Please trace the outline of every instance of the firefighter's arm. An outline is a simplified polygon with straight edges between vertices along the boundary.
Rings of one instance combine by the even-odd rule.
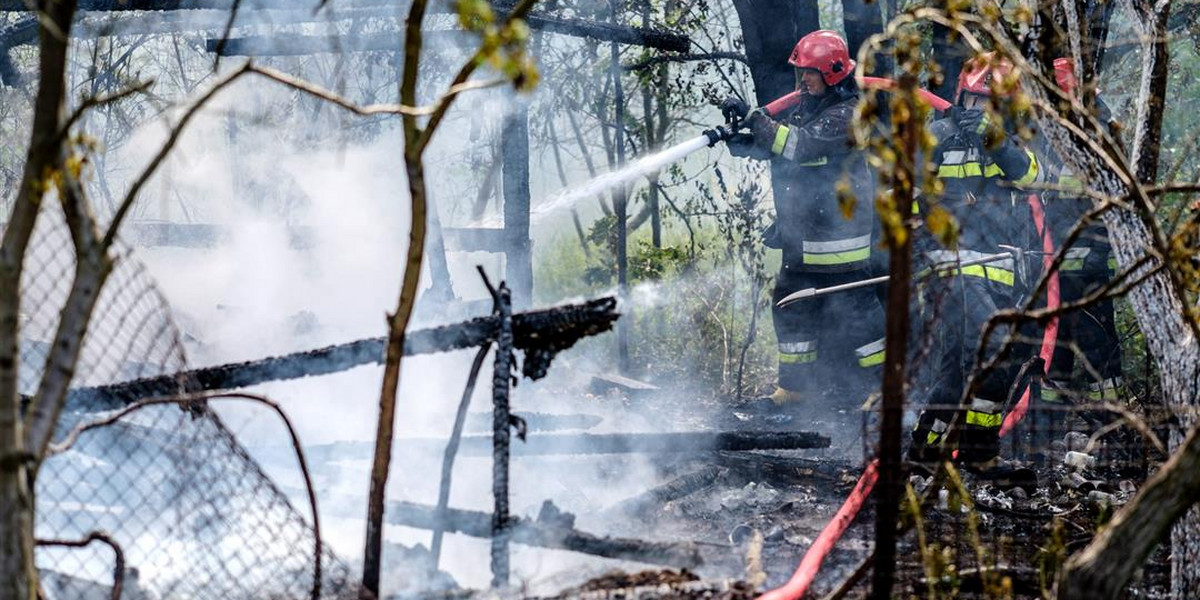
[[[1010,137],[988,152],[992,160],[1002,171],[1004,178],[1017,184],[1028,184],[1038,180],[1041,169],[1041,165],[1037,157],[1032,151],[1017,144]]]
[[[816,163],[832,155],[845,153],[849,148],[848,120],[840,118],[838,114],[825,115],[803,126],[783,124],[772,120],[761,113],[756,112],[749,117],[747,123],[752,129],[756,146],[770,151],[771,155],[800,163]]]

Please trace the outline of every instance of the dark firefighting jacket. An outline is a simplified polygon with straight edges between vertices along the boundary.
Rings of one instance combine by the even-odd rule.
[[[863,152],[855,149],[851,140],[850,126],[859,97],[856,88],[841,87],[819,98],[809,98],[784,120],[776,133],[771,149],[775,157],[777,230],[786,268],[812,272],[843,272],[867,268],[872,250],[874,179]],[[848,220],[840,209],[837,190],[841,181],[856,200],[852,216]]]
[[[1053,150],[1044,139],[1039,148],[1039,154],[1044,160],[1045,181],[1050,189],[1041,195],[1045,203],[1046,218],[1057,246],[1065,243],[1066,238],[1075,226],[1093,206],[1093,201],[1084,193],[1087,185]],[[1107,230],[1097,217],[1095,223],[1085,227],[1077,238],[1067,249],[1059,271],[1065,275],[1077,275],[1106,280],[1115,265]],[[1105,124],[1112,117],[1106,105],[1097,99],[1098,118]]]
[[[1041,165],[1033,153],[1017,145],[1010,137],[993,148],[987,148],[979,136],[960,131],[954,119],[947,117],[933,122],[928,129],[938,142],[930,156],[944,190],[939,203],[958,222],[957,252],[945,249],[926,238],[916,247],[933,267],[1003,251],[1001,245],[1028,247],[1036,237],[1023,193],[1016,193],[1014,186],[1040,181]],[[1014,263],[1010,260],[962,268],[962,275],[981,277],[1007,286],[1015,284]]]

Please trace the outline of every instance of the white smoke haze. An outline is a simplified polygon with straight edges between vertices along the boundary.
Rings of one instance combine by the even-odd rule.
[[[192,367],[243,361],[386,334],[385,315],[396,307],[410,224],[398,121],[354,118],[261,79],[246,78],[219,94],[191,124],[173,153],[144,191],[129,225],[159,222],[218,226],[223,235],[209,248],[141,247],[136,250],[171,303],[186,334]],[[514,99],[531,108],[531,202],[536,212],[564,189],[537,118],[536,107],[554,105],[568,188],[585,185],[590,177],[556,101],[562,82],[605,76],[594,72],[546,71],[548,77],[532,96],[518,98],[509,90],[485,90],[464,96],[435,136],[426,157],[430,199],[445,228],[471,226],[471,207]],[[633,523],[615,521],[602,510],[678,474],[662,474],[658,456],[514,457],[510,481],[512,514],[533,519],[545,499],[577,516],[577,528],[591,533],[656,538]],[[687,428],[694,423],[663,422],[619,397],[588,395],[591,375],[615,372],[613,336],[586,340],[556,358],[543,382],[522,381],[512,394],[512,411],[596,415],[605,419],[589,432],[648,432]],[[374,440],[382,368],[367,366],[328,376],[266,384],[251,390],[271,397],[288,412],[305,446]],[[395,433],[401,438],[447,438],[474,350],[405,359]],[[313,465],[325,540],[343,559],[361,559],[370,451]],[[396,65],[348,54],[257,60],[364,102],[394,102]],[[288,452],[286,432],[269,412],[244,402],[216,403],[216,410],[305,514],[300,474]],[[210,83],[211,54],[202,52],[204,34],[167,36],[148,42],[142,73],[156,78],[157,103],[193,97]],[[513,581],[535,593],[551,593],[615,567],[638,571],[643,565],[513,545]],[[166,121],[155,116],[110,141],[102,177],[118,197],[166,138]],[[405,453],[402,439],[395,452],[387,499],[435,504],[442,453]],[[463,587],[487,588],[490,578],[487,540],[447,535],[441,564]],[[450,507],[490,512],[492,506],[490,458],[458,457]],[[502,278],[503,257],[485,253],[450,253],[454,292],[468,301],[488,296],[473,268],[481,263],[495,283]],[[275,24],[277,14],[242,12],[233,36],[265,33],[353,35],[350,24]],[[682,161],[681,197],[695,180],[715,182],[710,165],[719,161],[727,176],[741,165],[721,149],[701,150]],[[567,209],[533,220],[534,263],[553,258],[553,237],[573,234]],[[446,44],[429,49],[430,66],[423,70],[422,101],[428,101],[465,53]],[[623,309],[641,313],[669,309],[673,296],[662,282],[636,285]],[[687,139],[722,119],[714,107],[702,106],[669,132],[664,147]],[[480,373],[471,413],[491,411],[491,355]],[[590,152],[601,174],[609,170],[595,124],[581,111]],[[429,545],[430,532],[388,525],[386,542]],[[582,43],[573,37],[545,36],[545,53],[576,54]],[[615,290],[578,295],[539,289],[535,295],[550,304],[612,294]],[[585,198],[574,204],[586,227],[600,214],[599,204]],[[188,77],[171,76],[172,42],[181,44]],[[500,203],[493,197],[484,216],[497,226]],[[440,317],[430,310],[414,328],[434,324]],[[237,67],[242,58],[224,58],[222,70]],[[375,20],[366,30],[395,30]],[[86,81],[83,68],[74,69],[73,80]],[[489,431],[469,427],[466,435],[486,435]],[[670,402],[695,402],[684,392]],[[640,104],[628,89],[630,111]],[[179,108],[166,111],[173,123]],[[646,184],[635,177],[633,190]],[[110,125],[96,116],[90,123]]]
[[[241,361],[386,334],[385,313],[394,309],[406,250],[409,220],[399,134],[392,128],[367,144],[307,147],[286,144],[250,107],[278,105],[279,88],[263,81],[242,81],[198,116],[149,190],[188,200],[186,216],[177,203],[145,201],[139,221],[195,222],[219,226],[228,234],[213,248],[140,248],[139,254],[176,310],[190,339],[189,357],[195,366]],[[545,499],[579,516],[579,528],[605,535],[612,525],[597,516],[601,509],[656,484],[660,477],[645,457],[532,457],[514,459],[510,484],[513,514],[533,518]],[[346,441],[369,442],[374,438],[381,369],[372,365],[333,375],[263,385],[253,390],[280,402],[293,420],[303,443],[310,445]],[[406,358],[396,427],[397,437],[446,438],[474,351]],[[512,394],[514,411],[580,412],[607,416],[597,431],[652,431],[656,425],[626,414],[622,405],[607,406],[579,398],[590,374],[610,369],[576,349],[558,357],[546,382],[522,381]],[[345,559],[356,560],[361,556],[369,462],[369,450],[361,458],[314,467],[326,542]],[[637,566],[575,554],[514,546],[514,580],[546,594],[612,568]],[[388,489],[388,499],[435,504],[441,453],[411,457],[398,448]],[[273,415],[251,404],[219,403],[216,409],[250,449],[285,447],[287,437]],[[447,535],[441,564],[462,586],[484,588],[490,581],[488,541]],[[459,456],[453,480],[451,507],[491,512],[491,459]],[[435,200],[453,197],[443,172],[462,169],[451,154],[465,137],[466,119],[452,119],[438,136],[430,161],[431,194]],[[471,299],[486,295],[473,266],[485,263],[494,282],[501,278],[496,255],[450,255],[456,293]],[[161,121],[145,123],[110,161],[119,164],[143,164],[164,136]],[[293,460],[267,460],[265,468],[302,508],[302,482]],[[300,197],[282,217],[272,198],[254,197],[255,189],[294,188]],[[386,542],[429,545],[430,532],[388,525]],[[481,372],[471,412],[490,411],[491,356]],[[228,130],[231,117],[239,123],[233,147]],[[308,237],[301,248],[291,243],[297,231]],[[588,346],[611,345],[607,337]]]

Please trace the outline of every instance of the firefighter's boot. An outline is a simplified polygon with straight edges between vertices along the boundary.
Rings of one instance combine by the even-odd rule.
[[[767,398],[777,407],[794,406],[804,401],[805,395],[801,392],[793,390],[789,390],[781,387],[776,387],[775,391]]]
[[[916,426],[911,433],[911,441],[906,458],[910,462],[930,468],[943,457],[944,450],[942,446],[943,437],[948,428],[948,422],[927,413],[922,413]]]
[[[999,457],[1000,451],[999,433],[1003,422],[1002,406],[996,402],[981,398],[974,398],[966,411],[959,438],[958,459],[965,464],[985,464]]]

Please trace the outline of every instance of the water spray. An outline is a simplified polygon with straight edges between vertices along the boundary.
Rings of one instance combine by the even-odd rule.
[[[742,129],[742,120],[736,115],[727,115],[727,122],[704,131],[699,135],[650,155],[645,156],[616,171],[598,176],[581,186],[563,192],[553,199],[531,209],[531,219],[536,220],[560,208],[568,207],[583,199],[595,197],[612,188],[630,183],[638,178],[663,168],[707,147],[712,147],[723,141],[727,141]],[[799,90],[785,95],[758,109],[773,118],[778,118],[799,105],[807,94]],[[893,80],[875,77],[864,77],[858,80],[863,89],[892,90],[897,86]],[[918,89],[918,94],[936,110],[945,110],[951,107],[951,103],[924,89]]]

